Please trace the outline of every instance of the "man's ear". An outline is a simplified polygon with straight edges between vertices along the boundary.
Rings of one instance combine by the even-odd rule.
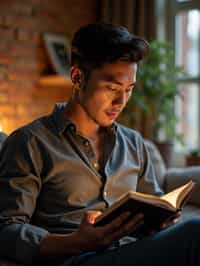
[[[75,85],[80,87],[81,83],[82,83],[82,79],[83,77],[82,72],[78,66],[72,66],[70,69],[70,75],[73,85]]]

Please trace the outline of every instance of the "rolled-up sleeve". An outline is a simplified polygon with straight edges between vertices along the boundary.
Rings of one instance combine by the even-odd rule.
[[[31,219],[36,207],[36,202],[42,186],[42,183],[40,175],[42,166],[41,156],[34,137],[32,137],[29,133],[22,130],[18,130],[6,139],[0,153],[0,244],[0,253],[1,257],[6,257],[17,261],[24,264],[31,264],[33,260],[37,257],[41,240],[48,234],[48,231],[42,228],[30,224]]]

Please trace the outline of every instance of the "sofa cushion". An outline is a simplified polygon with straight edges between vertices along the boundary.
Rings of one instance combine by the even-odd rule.
[[[188,203],[200,206],[200,166],[194,166],[192,167],[172,168],[168,170],[167,171],[165,177],[165,184],[164,189],[166,194],[167,193],[180,186],[185,184],[186,183],[190,180],[192,180],[196,182],[197,184],[195,188],[188,201]]]
[[[187,204],[183,209],[181,214],[180,221],[186,220],[192,217],[196,216],[200,216],[200,210],[199,206],[190,204]]]

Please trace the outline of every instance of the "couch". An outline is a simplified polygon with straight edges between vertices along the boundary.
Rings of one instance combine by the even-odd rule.
[[[166,193],[174,189],[179,186],[184,184],[191,179],[197,182],[197,185],[195,190],[191,197],[190,197],[188,202],[183,209],[180,220],[180,222],[192,216],[200,215],[200,166],[177,168],[171,168],[167,169],[162,158],[160,153],[155,145],[149,140],[145,140],[146,145],[150,155],[152,162],[154,166],[156,175],[157,175],[159,184],[162,189]],[[21,265],[6,259],[0,259],[0,266],[23,266]],[[0,132],[0,149],[2,144],[6,137],[6,135]]]
[[[145,140],[146,145],[150,154],[151,159],[157,176],[160,187],[163,189],[164,193],[167,193],[191,180],[195,181],[197,184],[194,190],[187,203],[184,207],[182,212],[180,221],[187,219],[192,216],[200,215],[200,165],[198,166],[182,167],[166,168],[162,157],[157,147],[149,140]]]

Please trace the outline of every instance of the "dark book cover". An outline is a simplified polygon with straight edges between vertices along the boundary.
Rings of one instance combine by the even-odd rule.
[[[148,203],[131,198],[130,198],[125,202],[119,206],[107,215],[101,219],[97,221],[96,226],[99,226],[104,225],[111,222],[112,220],[116,218],[123,212],[129,211],[131,214],[129,218],[127,219],[130,219],[139,213],[143,213],[144,215],[144,224],[139,227],[133,232],[132,232],[131,236],[138,238],[141,238],[147,235],[149,235],[150,231],[154,230],[159,231],[162,223],[173,218],[179,210],[172,210],[149,203]]]

